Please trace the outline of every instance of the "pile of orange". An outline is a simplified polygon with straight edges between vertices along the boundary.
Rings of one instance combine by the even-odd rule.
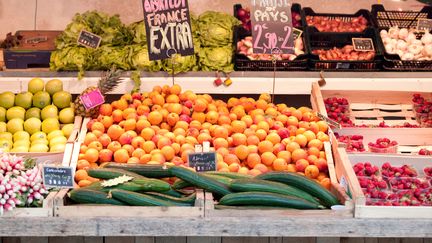
[[[99,117],[90,121],[87,125],[88,130],[79,157],[76,180],[84,185],[94,180],[84,174],[86,168],[95,168],[106,162],[114,161],[120,163],[157,164],[169,163],[179,165],[187,165],[187,154],[194,151],[194,145],[209,141],[217,154],[217,170],[256,175],[270,171],[289,171],[301,173],[316,180],[328,188],[330,184],[327,172],[327,165],[324,142],[329,140],[327,133],[328,126],[324,121],[320,121],[311,109],[306,107],[295,108],[282,104],[271,104],[269,94],[262,94],[257,100],[250,98],[231,98],[226,102],[214,99],[208,94],[199,95],[189,91],[182,92],[179,85],[154,87],[152,91],[139,94],[125,94],[119,100],[101,106]]]

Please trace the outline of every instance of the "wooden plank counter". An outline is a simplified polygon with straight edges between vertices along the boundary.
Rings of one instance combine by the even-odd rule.
[[[313,217],[295,218],[235,218],[231,217],[217,218],[152,218],[120,217],[116,218],[104,217],[75,217],[61,218],[56,217],[52,218],[0,218],[0,236],[120,236],[239,236],[262,237],[274,236],[279,237],[379,237],[432,238],[432,220],[424,219],[361,219],[347,218],[343,219],[323,218],[318,219]]]

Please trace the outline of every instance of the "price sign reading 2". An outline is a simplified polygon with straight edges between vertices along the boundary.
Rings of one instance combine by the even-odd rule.
[[[258,53],[275,54],[273,50],[279,50],[279,53],[285,54],[294,53],[294,44],[293,31],[291,19],[291,10],[290,12],[291,5],[288,0],[282,1],[283,0],[275,1],[260,1],[252,0],[252,21],[253,29],[252,27],[253,45],[254,53]]]

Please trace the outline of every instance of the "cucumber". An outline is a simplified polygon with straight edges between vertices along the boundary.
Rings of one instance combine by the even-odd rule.
[[[284,207],[298,209],[321,209],[325,207],[315,204],[300,198],[291,196],[283,195],[275,193],[263,192],[241,192],[239,193],[235,193],[229,194],[223,197],[219,201],[219,205],[234,206],[265,206]]]
[[[214,193],[218,195],[223,196],[231,193],[231,192],[227,186],[223,184],[212,178],[206,177],[191,170],[186,168],[177,166],[174,166],[169,168],[170,171],[174,176],[192,184],[192,185],[206,190]]]
[[[96,178],[103,179],[112,179],[125,175],[133,177],[135,179],[146,179],[146,177],[144,177],[135,173],[120,169],[106,168],[99,168],[95,169],[90,169],[87,171],[89,176]]]
[[[171,190],[160,192],[160,193],[170,196],[179,198],[183,197],[183,194],[177,191],[172,188],[169,189]]]
[[[151,165],[131,164],[127,164],[110,162],[110,163],[105,164],[104,168],[108,168],[121,169],[141,175],[150,178],[159,178],[172,177],[172,176],[167,167],[162,165]]]
[[[102,204],[121,205],[126,205],[126,204],[118,200],[112,198],[108,198],[108,194],[107,193],[96,190],[84,188],[78,188],[80,189],[75,189],[71,190],[68,194],[69,198],[78,203],[93,204]]]
[[[102,186],[102,182],[96,182],[84,188],[86,188],[96,190],[104,192],[108,192],[113,189],[121,189],[129,191],[139,191],[142,189],[142,185],[132,182],[125,182],[125,183],[110,187],[104,187]]]
[[[159,199],[149,195],[118,189],[114,189],[110,191],[110,193],[113,198],[133,206],[175,206],[175,204],[174,203]]]
[[[243,179],[254,178],[251,175],[235,173],[233,172],[224,172],[212,171],[208,171],[210,172],[206,172],[203,174],[215,175],[222,176],[233,179]]]
[[[202,176],[214,179],[225,185],[229,187],[229,186],[232,181],[233,180],[227,177],[211,174],[209,174],[201,173]],[[171,186],[175,189],[178,190],[189,187],[190,187],[194,186],[190,183],[180,179],[179,179],[175,181],[175,183]]]
[[[196,193],[194,193],[186,197],[182,197],[180,198],[174,197],[167,195],[159,193],[153,192],[147,192],[144,194],[147,194],[154,197],[159,199],[168,201],[173,203],[178,206],[193,206],[195,203],[196,197]]]
[[[162,180],[156,179],[146,178],[144,179],[135,179],[131,181],[133,182],[140,185],[141,185],[141,191],[145,191],[162,192],[169,191],[171,188],[170,184]]]
[[[318,198],[322,204],[328,207],[339,204],[338,199],[329,191],[318,183],[306,177],[296,173],[290,172],[271,172],[259,175],[254,178],[272,181],[279,182],[295,187],[303,191],[308,193],[313,196]]]
[[[261,180],[257,179],[237,179],[232,181],[230,185],[230,189],[234,191],[241,192],[249,192],[253,191],[260,192],[270,192],[285,195],[298,197],[306,200],[312,203],[319,204],[319,201],[309,194],[305,192],[294,187],[277,182]]]

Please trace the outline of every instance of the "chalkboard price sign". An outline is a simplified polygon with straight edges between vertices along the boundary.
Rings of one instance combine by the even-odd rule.
[[[57,188],[73,188],[73,169],[72,167],[60,166],[45,166],[44,164],[43,169],[43,180],[45,187],[50,188],[54,187]]]
[[[353,48],[356,51],[375,51],[373,41],[371,38],[352,38]]]
[[[188,161],[189,167],[196,168],[194,169],[198,172],[211,171],[216,171],[216,153],[214,152],[203,152],[201,153],[189,153],[188,156]]]
[[[88,47],[93,48],[95,49],[99,47],[102,38],[99,36],[90,32],[83,30],[81,30],[80,34],[79,34],[77,42],[82,45]]]
[[[192,31],[188,4],[188,0],[142,0],[144,12],[144,19],[146,30],[146,37],[150,60],[157,60],[170,58],[175,52],[183,56],[194,55],[194,50],[192,36]]]
[[[431,31],[432,29],[432,19],[428,19],[420,18],[422,19],[418,19],[417,28],[417,30],[422,31]]]
[[[289,0],[281,1],[260,1],[252,0],[251,17],[252,26],[253,48],[253,53],[280,54],[290,54],[294,53],[294,31],[292,26],[291,11],[291,4]]]

